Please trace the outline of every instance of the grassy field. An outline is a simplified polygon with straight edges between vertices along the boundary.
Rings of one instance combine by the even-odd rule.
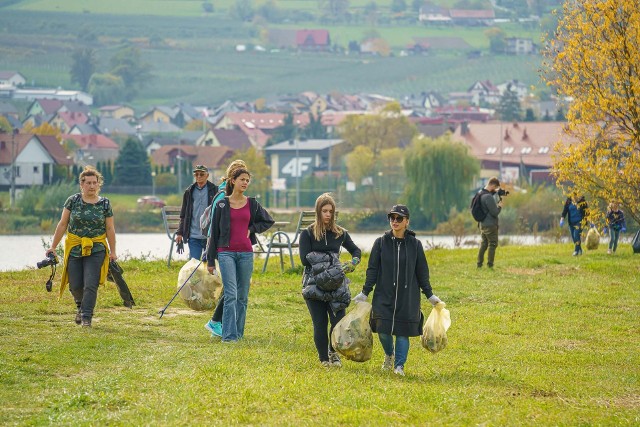
[[[413,337],[404,379],[380,371],[383,353],[375,336],[373,359],[364,363],[345,362],[342,369],[323,369],[317,361],[309,316],[300,294],[298,273],[279,274],[274,263],[267,274],[255,273],[250,296],[245,340],[237,345],[225,345],[210,337],[202,327],[210,314],[190,311],[178,299],[160,321],[157,312],[174,294],[179,266],[166,267],[165,263],[130,260],[122,264],[137,305],[133,311],[123,307],[112,284],[101,290],[93,329],[84,331],[73,323],[74,311],[68,293],[59,303],[55,293],[45,293],[46,270],[0,273],[0,336],[0,418],[5,425],[228,425],[235,424],[272,425],[638,425],[640,421],[640,322],[640,268],[628,245],[622,245],[617,256],[607,256],[602,247],[579,258],[571,258],[569,245],[499,248],[495,271],[474,269],[475,250],[428,250],[433,289],[448,305],[453,321],[449,334],[449,347],[433,356]],[[364,266],[353,273],[352,294],[360,290],[364,275]],[[428,303],[423,302],[423,313],[428,314]]]
[[[108,70],[110,57],[125,42],[131,42],[142,50],[144,60],[152,65],[153,77],[134,100],[133,107],[142,108],[163,103],[186,102],[216,105],[228,99],[249,100],[311,90],[323,93],[337,91],[349,93],[372,92],[398,97],[430,90],[446,92],[466,90],[475,80],[488,79],[496,83],[514,78],[532,85],[539,85],[540,57],[483,56],[477,59],[467,59],[465,52],[436,51],[430,56],[395,57],[383,58],[363,55],[321,54],[286,52],[234,52],[237,44],[266,44],[261,28],[232,21],[224,13],[206,17],[181,15],[151,16],[133,14],[145,2],[133,0],[130,7],[120,8],[109,6],[114,14],[93,13],[70,13],[72,7],[85,7],[84,3],[64,1],[52,2],[27,1],[3,8],[0,14],[0,68],[19,71],[26,76],[29,83],[38,86],[72,88],[69,73],[73,49],[85,45],[80,40],[90,34],[97,38],[89,46],[95,47],[99,72]],[[361,40],[373,30],[380,34],[397,53],[416,37],[462,37],[475,49],[488,50],[488,40],[484,35],[484,28],[427,28],[419,25],[391,26],[371,26],[362,24],[347,26],[323,25],[316,23],[300,23],[277,26],[271,25],[267,28],[328,28],[333,43],[344,48],[353,40]],[[539,32],[526,30],[511,24],[505,28],[508,34],[539,38]],[[170,9],[177,5],[192,5],[197,2],[162,1],[152,3],[166,5]],[[148,41],[155,37],[163,42],[152,47]],[[88,2],[91,6],[108,2]],[[51,11],[58,4],[60,12]]]

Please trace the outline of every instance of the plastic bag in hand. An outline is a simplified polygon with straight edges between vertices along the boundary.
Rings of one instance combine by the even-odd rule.
[[[438,352],[445,348],[448,342],[447,334],[446,333],[451,324],[450,313],[445,307],[445,303],[440,302],[435,305],[425,323],[421,340],[423,346],[433,353]]]
[[[369,317],[372,307],[371,303],[365,302],[358,302],[352,310],[341,319],[335,327],[331,335],[331,341],[333,348],[346,358],[353,361],[362,362],[369,360],[371,358],[373,346],[373,338],[371,329],[369,325]]]
[[[181,269],[178,276],[177,288],[179,288],[188,280],[179,293],[182,300],[192,309],[198,311],[210,310],[215,307],[222,294],[223,290],[222,282],[219,276],[210,275],[205,264],[192,257]]]

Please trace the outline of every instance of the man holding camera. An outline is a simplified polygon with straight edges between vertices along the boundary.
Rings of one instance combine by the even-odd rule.
[[[477,259],[477,268],[483,267],[485,253],[488,248],[487,266],[493,269],[496,249],[498,245],[498,217],[503,206],[502,195],[509,194],[500,188],[500,182],[497,177],[491,177],[484,188],[480,197],[480,202],[482,209],[486,214],[485,218],[480,222],[481,238],[482,240]]]

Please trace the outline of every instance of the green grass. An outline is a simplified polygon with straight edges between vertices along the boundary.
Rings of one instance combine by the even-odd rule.
[[[192,312],[177,300],[161,321],[156,313],[174,294],[179,266],[135,260],[124,261],[125,274],[138,305],[133,311],[123,308],[112,284],[101,290],[93,330],[82,330],[73,323],[74,310],[68,293],[61,300],[43,290],[48,271],[0,272],[0,402],[0,417],[6,425],[239,425],[638,425],[640,421],[640,329],[637,317],[640,310],[640,267],[625,243],[616,256],[607,256],[602,247],[579,258],[570,257],[571,246],[499,247],[495,271],[475,270],[475,250],[437,250],[427,252],[434,290],[447,304],[452,317],[448,348],[434,356],[420,346],[419,339],[413,337],[404,379],[380,371],[383,355],[376,336],[372,361],[361,363],[345,361],[342,370],[320,368],[312,340],[311,322],[300,292],[300,277],[296,274],[279,274],[274,262],[266,275],[255,272],[249,302],[245,341],[237,345],[224,345],[208,336],[203,325],[211,313]],[[353,276],[352,293],[359,292],[366,269],[362,265]],[[423,302],[423,313],[429,313],[428,303]]]

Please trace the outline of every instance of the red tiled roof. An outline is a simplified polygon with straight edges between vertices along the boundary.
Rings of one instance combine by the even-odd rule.
[[[155,164],[166,166],[172,166],[176,156],[179,155],[190,158],[192,165],[202,164],[211,169],[217,169],[226,168],[226,164],[232,156],[234,150],[228,147],[189,146],[181,145],[165,145],[154,151],[151,156]]]
[[[16,134],[12,140],[12,134],[2,132],[0,135],[0,164],[8,165],[12,163],[12,148],[12,144],[16,144],[13,149],[15,149],[14,154],[17,157],[20,152],[24,149],[33,136],[32,134]]]
[[[230,148],[235,151],[238,150],[246,150],[252,146],[251,142],[246,134],[242,131],[238,129],[213,129],[212,131],[217,139],[221,146],[225,146]]]
[[[298,30],[296,33],[296,44],[299,46],[329,46],[329,32],[326,30]]]
[[[552,166],[553,162],[552,156],[556,154],[554,147],[561,140],[565,143],[570,142],[571,138],[564,132],[565,122],[543,122],[505,123],[494,122],[490,123],[481,123],[463,124],[457,128],[453,135],[454,140],[465,142],[470,148],[473,156],[483,161],[498,161],[502,158],[503,163],[512,164],[518,164],[522,161],[525,165],[542,167],[547,168]]]
[[[81,112],[61,112],[56,115],[65,122],[70,128],[78,124],[83,124],[87,123],[89,119],[88,116]]]
[[[73,165],[73,160],[67,157],[67,154],[64,149],[55,136],[45,135],[37,135],[36,137],[39,139],[43,146],[54,159],[58,165]]]
[[[63,106],[63,102],[59,100],[53,99],[41,99],[36,101],[44,112],[46,114],[54,114]]]
[[[72,140],[77,144],[79,148],[86,149],[119,149],[119,146],[116,142],[104,135],[99,134],[81,135],[66,134],[62,135],[63,139]]]

